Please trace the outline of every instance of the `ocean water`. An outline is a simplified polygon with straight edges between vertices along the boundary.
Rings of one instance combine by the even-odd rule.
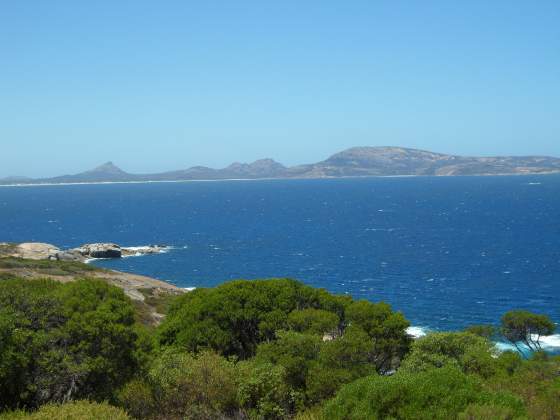
[[[502,314],[511,309],[525,309],[549,315],[558,323],[560,318],[560,175],[542,176],[480,177],[428,177],[304,180],[237,181],[20,187],[0,187],[0,241],[47,241],[62,247],[73,247],[89,242],[107,241],[133,246],[157,243],[173,246],[168,253],[117,260],[99,260],[92,262],[100,266],[157,277],[183,287],[213,286],[231,279],[246,278],[291,277],[332,292],[375,301],[386,301],[399,310],[419,329],[453,330],[480,323],[497,323]]]

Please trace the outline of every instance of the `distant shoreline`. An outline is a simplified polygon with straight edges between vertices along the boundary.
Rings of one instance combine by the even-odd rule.
[[[13,176],[0,179],[0,186],[116,184],[127,183],[193,182],[304,179],[373,178],[383,177],[448,176],[499,176],[522,175],[540,175],[560,173],[560,158],[545,156],[507,156],[479,157],[450,155],[422,150],[391,146],[379,147],[351,147],[319,162],[288,167],[270,158],[260,159],[250,163],[242,163],[236,162],[224,168],[216,169],[204,166],[194,166],[189,168],[155,173],[134,174],[126,172],[110,161],[84,172],[44,178],[36,178],[21,176]]]
[[[177,183],[200,182],[229,182],[252,181],[313,180],[357,179],[386,178],[454,178],[477,177],[496,177],[515,176],[519,177],[526,176],[538,176],[559,175],[560,171],[552,172],[528,173],[481,174],[465,175],[377,175],[355,176],[317,177],[289,177],[267,178],[235,178],[213,179],[196,179],[174,180],[153,180],[131,181],[103,181],[81,182],[50,183],[8,184],[0,184],[0,187],[31,187],[54,186],[91,185],[131,184]]]

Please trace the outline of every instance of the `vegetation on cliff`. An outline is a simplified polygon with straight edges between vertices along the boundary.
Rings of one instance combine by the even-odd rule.
[[[108,418],[169,419],[424,419],[552,419],[560,417],[560,360],[540,352],[522,354],[510,351],[499,353],[487,337],[497,330],[479,325],[463,332],[434,333],[413,341],[406,332],[409,322],[387,304],[357,301],[347,296],[336,296],[289,279],[233,281],[211,289],[200,289],[168,300],[145,294],[168,315],[158,327],[146,328],[138,320],[138,309],[122,290],[97,279],[82,279],[67,283],[15,278],[0,280],[0,412],[0,419],[49,418],[87,419]],[[505,314],[501,332],[519,346],[527,339],[535,342],[534,331],[550,332],[554,326],[546,317],[515,313]]]

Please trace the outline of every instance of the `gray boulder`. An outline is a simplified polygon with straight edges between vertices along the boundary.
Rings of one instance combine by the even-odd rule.
[[[65,251],[62,251],[58,252],[54,255],[54,259],[61,261],[81,261],[85,260],[85,257],[77,250],[69,250]]]
[[[76,249],[81,255],[87,258],[122,258],[122,251],[119,245],[112,243],[95,243],[93,244],[86,244]]]

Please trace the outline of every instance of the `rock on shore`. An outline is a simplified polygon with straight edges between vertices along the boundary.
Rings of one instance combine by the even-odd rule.
[[[20,244],[3,244],[7,256],[36,260],[49,259],[57,259],[55,255],[60,252],[59,248],[51,244],[45,243],[22,243]]]
[[[79,252],[83,257],[88,258],[122,258],[122,251],[120,246],[116,244],[112,243],[94,243],[92,244],[85,244],[80,247],[73,250]]]
[[[51,244],[45,243],[21,243],[19,244],[0,244],[0,256],[9,256],[13,257],[37,260],[42,260],[81,261],[81,262],[94,258],[118,258],[130,256],[136,256],[160,253],[164,251],[167,247],[160,245],[153,245],[134,247],[122,247],[113,243],[99,243],[85,244],[78,248],[63,250]]]

